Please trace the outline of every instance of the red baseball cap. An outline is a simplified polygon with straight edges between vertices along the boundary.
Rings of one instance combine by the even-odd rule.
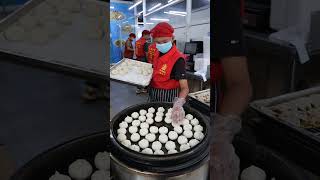
[[[136,35],[134,33],[130,33],[129,36],[130,37],[136,38]]]
[[[151,32],[147,30],[143,30],[142,35],[149,35],[150,33]]]
[[[160,22],[162,23],[158,23],[151,31],[151,34],[153,38],[162,37],[173,37],[174,30],[172,26],[166,22]]]

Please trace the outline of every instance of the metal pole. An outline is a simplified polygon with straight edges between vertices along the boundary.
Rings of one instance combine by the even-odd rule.
[[[146,25],[147,21],[146,16],[145,16],[147,12],[146,5],[146,0],[143,0],[142,4],[143,6],[143,18],[144,28],[146,28],[146,27],[147,23]]]
[[[189,30],[190,28],[191,22],[192,4],[192,0],[186,0],[186,13],[187,11],[186,20],[186,41],[189,42],[190,40]]]

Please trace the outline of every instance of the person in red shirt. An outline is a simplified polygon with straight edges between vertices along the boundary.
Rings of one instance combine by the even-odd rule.
[[[142,33],[142,37],[138,40],[136,41],[135,50],[136,48],[135,52],[137,59],[138,60],[144,62],[148,61],[146,60],[146,56],[145,47],[146,43],[150,40],[150,31],[146,30],[145,29]]]
[[[125,45],[124,54],[124,58],[134,59],[133,58],[134,54],[134,50],[132,42],[136,37],[137,36],[133,33],[130,33],[129,36],[130,37],[126,40]]]
[[[152,102],[158,101],[159,102],[174,102],[172,116],[173,121],[177,122],[182,121],[184,117],[184,113],[183,106],[186,101],[186,98],[189,92],[188,82],[186,78],[185,61],[183,54],[181,53],[173,43],[174,39],[174,31],[173,27],[169,24],[165,22],[161,22],[156,25],[151,31],[151,35],[154,43],[149,46],[148,55],[148,61],[153,64],[153,73],[150,85],[149,97]]]

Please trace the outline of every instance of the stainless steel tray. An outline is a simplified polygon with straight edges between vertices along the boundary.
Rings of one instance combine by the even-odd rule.
[[[210,101],[209,103],[204,101],[203,101],[197,97],[197,95],[208,94],[210,95],[210,89],[206,89],[206,90],[199,91],[192,93],[189,94],[189,96],[198,101],[208,106],[210,106]]]
[[[316,88],[312,88],[305,90],[292,93],[283,95],[276,97],[268,99],[258,100],[251,103],[250,106],[252,108],[258,112],[270,118],[288,126],[296,130],[301,132],[306,133],[312,137],[316,137],[320,142],[320,128],[304,128],[300,126],[297,126],[291,122],[289,118],[286,122],[286,120],[281,119],[274,114],[270,108],[273,106],[278,105],[284,103],[290,103],[290,101],[296,100],[300,98],[309,97],[316,94],[320,94],[320,87],[314,87]]]
[[[93,73],[106,76],[108,75],[108,68],[106,44],[108,34],[106,34],[102,40],[90,40],[83,38],[83,27],[88,26],[88,22],[83,20],[87,17],[81,12],[75,15],[72,25],[68,26],[63,34],[56,39],[43,46],[37,46],[24,42],[10,42],[0,38],[0,52],[36,60],[55,65],[59,65],[70,68]],[[18,19],[25,15],[45,0],[31,0],[16,11],[4,19],[0,21],[0,32],[2,32],[11,25],[15,23]],[[108,8],[108,3],[95,0],[81,0],[81,2],[94,2],[102,8]],[[107,16],[103,17],[107,19]]]
[[[110,68],[110,79],[120,82],[132,85],[137,86],[147,87],[150,83],[152,76],[152,72],[151,74],[147,76],[143,76],[137,73],[135,73],[133,69],[136,68],[134,67],[128,72],[130,73],[120,76],[122,75],[115,75],[111,74],[112,71],[117,68],[123,63],[127,60],[131,60],[145,65],[145,64],[150,65],[151,70],[152,69],[152,65],[148,63],[143,62],[130,59],[126,58],[123,59],[111,67]],[[128,77],[134,77],[137,79],[128,79]]]

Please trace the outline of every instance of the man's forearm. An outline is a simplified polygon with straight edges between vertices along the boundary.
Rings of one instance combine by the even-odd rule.
[[[248,105],[248,104],[250,101],[252,93],[251,90],[251,85],[249,84],[238,84],[240,85],[235,85],[226,90],[224,96],[223,101],[220,108],[219,109],[219,113],[223,115],[230,114],[236,115],[240,115],[244,112]]]

